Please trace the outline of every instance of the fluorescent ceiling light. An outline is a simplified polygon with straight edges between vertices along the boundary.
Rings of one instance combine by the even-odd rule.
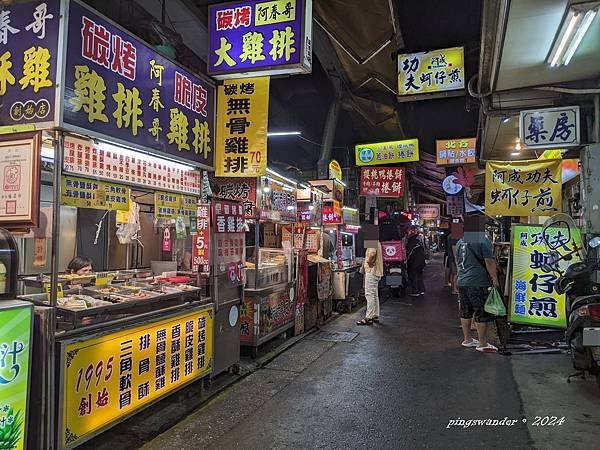
[[[281,175],[277,172],[269,168],[267,168],[267,173],[286,181],[289,183],[291,183],[293,187],[296,187],[298,182],[295,180],[293,180]]]
[[[597,13],[595,10],[591,10],[586,13],[584,17],[581,25],[577,31],[574,38],[566,52],[564,62],[564,66],[568,65],[581,42],[583,38],[587,32]]]
[[[512,151],[511,156],[520,156],[520,152],[513,152]]]
[[[301,135],[301,132],[299,131],[289,131],[285,132],[268,132],[267,135],[268,137],[277,136],[286,136],[297,135]]]
[[[350,207],[345,206],[341,209],[345,209],[346,210],[358,212],[358,209]]]

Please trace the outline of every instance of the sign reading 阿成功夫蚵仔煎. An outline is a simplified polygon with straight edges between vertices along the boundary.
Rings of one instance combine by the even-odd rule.
[[[409,54],[398,54],[398,93],[399,97],[427,93],[433,93],[463,89],[465,84],[464,59],[464,50],[462,46],[431,51]]]
[[[458,165],[476,163],[476,138],[458,138],[456,139],[436,140],[436,151],[437,165]]]
[[[528,148],[559,148],[576,146],[580,144],[580,110],[579,106],[564,106],[566,107],[549,108],[537,110],[520,111],[519,133],[520,139],[524,146]]]
[[[409,139],[409,140],[385,142],[369,144],[360,144],[355,146],[355,158],[357,166],[376,165],[412,162],[419,160],[419,146],[418,139]]]
[[[392,197],[400,197],[404,194],[405,178],[405,169],[397,167],[396,168],[376,167],[361,167],[361,173],[360,196]]]
[[[66,48],[65,91],[63,102],[63,124],[66,128],[115,142],[119,141],[160,154],[183,159],[203,168],[213,168],[213,142],[215,134],[215,88],[211,82],[187,71],[162,56],[148,45],[78,1],[70,0],[68,15],[68,36]]]
[[[304,73],[310,73],[312,66],[312,0],[243,0],[239,1],[209,6],[208,19],[209,40],[208,59],[208,74],[218,79],[239,77],[249,74],[256,76]]]
[[[548,216],[561,211],[562,201],[561,160],[531,160],[529,161],[514,161],[510,162],[490,161],[486,163],[485,200],[485,206],[486,214],[506,216]]]

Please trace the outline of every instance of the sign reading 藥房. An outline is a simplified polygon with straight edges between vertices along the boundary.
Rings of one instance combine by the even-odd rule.
[[[464,62],[464,51],[463,46],[410,54],[398,54],[398,95],[402,96],[426,93],[432,93],[463,89],[465,81]]]
[[[212,180],[216,188],[215,192],[215,196],[227,200],[241,202],[244,207],[244,218],[248,219],[252,219],[256,218],[256,194],[257,178],[226,178],[214,177]]]
[[[208,61],[208,74],[219,79],[237,77],[249,74],[254,76],[308,73],[312,70],[312,0],[276,0],[272,1],[245,0],[209,6],[208,20],[209,38]]]
[[[461,138],[457,139],[436,140],[436,149],[437,165],[444,165],[448,166],[455,165],[470,164],[476,162],[476,138]]]
[[[146,44],[77,1],[71,0],[69,4],[68,31],[68,43],[66,52],[65,95],[63,101],[64,124],[69,128],[111,141],[122,141],[134,146],[182,159],[205,168],[213,169],[213,142],[215,134],[215,89],[212,83],[183,69],[162,56]]]
[[[552,257],[550,251],[556,251],[562,254],[571,252],[575,246],[582,248],[581,234],[579,229],[571,229],[556,227],[546,228],[546,237],[543,236],[543,226],[517,225],[513,227],[511,298],[509,316],[511,323],[545,327],[566,328],[567,323],[566,308],[566,297],[557,293],[555,289],[555,283],[559,276],[555,273],[547,273],[542,270],[542,266],[551,262]],[[563,261],[563,266],[572,264],[580,261],[578,253],[574,253],[568,262]]]
[[[71,206],[79,208],[85,208],[107,210],[129,211],[130,207],[130,189],[123,185],[94,180],[62,175],[61,205]]]
[[[0,449],[23,450],[26,446],[26,423],[28,419],[28,400],[31,352],[32,328],[32,305],[24,302],[5,301],[4,304],[0,304],[0,330]]]
[[[266,175],[267,159],[267,137],[270,77],[259,77],[224,81],[223,85],[218,87],[218,139],[216,145],[216,170],[215,175],[219,177],[256,177]]]
[[[580,110],[579,106],[569,106],[565,107],[550,108],[538,110],[529,110],[520,112],[519,132],[520,139],[524,146],[528,148],[557,148],[570,147],[580,145]]]
[[[357,166],[375,165],[401,163],[419,161],[419,146],[418,139],[410,139],[408,140],[355,145],[355,158]]]
[[[57,88],[56,83],[60,13],[60,2],[56,0],[4,3],[0,13],[0,134],[49,128],[55,125],[55,117]]]
[[[392,197],[400,197],[404,194],[405,176],[405,168],[365,167],[361,167],[361,173],[360,196]]]
[[[435,220],[440,219],[440,204],[417,204],[417,212],[419,219],[424,220]]]
[[[506,216],[548,216],[560,211],[562,202],[561,165],[561,160],[531,160],[507,162],[491,161],[486,163],[485,200],[486,214]]]
[[[62,387],[61,420],[61,442],[63,447],[71,448],[90,438],[95,432],[111,425],[122,417],[211,372],[213,359],[213,308],[201,308],[186,313],[137,326],[125,330],[107,333],[94,338],[61,343],[61,379],[65,381]]]

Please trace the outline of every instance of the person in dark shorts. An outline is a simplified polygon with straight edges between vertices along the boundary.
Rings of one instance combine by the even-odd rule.
[[[485,312],[484,306],[488,296],[490,287],[499,287],[495,258],[492,245],[484,232],[480,231],[468,237],[466,232],[464,237],[456,243],[457,282],[459,293],[459,302],[461,323],[464,339],[461,345],[465,347],[475,347],[478,352],[496,352],[498,348],[487,342],[487,333],[488,323],[493,321],[494,317]],[[470,337],[471,319],[474,320],[478,335],[478,340]]]

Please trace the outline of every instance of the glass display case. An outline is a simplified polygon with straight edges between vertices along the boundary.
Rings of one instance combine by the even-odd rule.
[[[291,270],[289,253],[282,249],[258,248],[257,255],[254,248],[247,253],[252,255],[246,262],[246,289],[262,289],[289,282],[289,274]]]

